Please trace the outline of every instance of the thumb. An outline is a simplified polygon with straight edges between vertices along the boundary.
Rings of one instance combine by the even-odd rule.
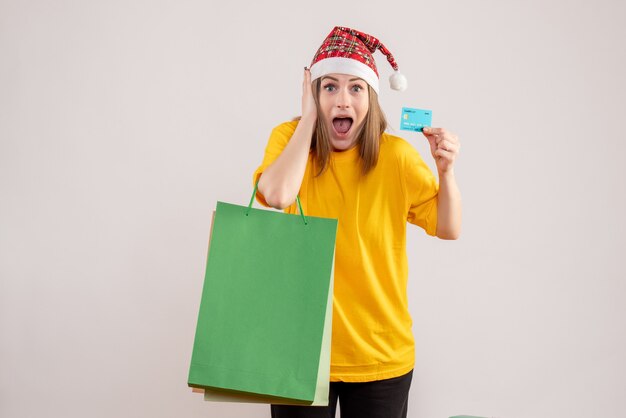
[[[429,132],[429,128],[425,127],[424,127],[422,132],[426,139],[428,140],[429,144],[433,149],[436,148],[437,144],[436,143],[436,137],[434,134],[430,134]]]

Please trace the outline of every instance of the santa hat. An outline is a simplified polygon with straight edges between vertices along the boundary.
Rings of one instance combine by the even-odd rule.
[[[363,79],[379,94],[379,77],[374,59],[372,54],[378,49],[383,53],[394,70],[390,78],[390,87],[395,90],[404,91],[407,87],[407,79],[398,71],[398,66],[393,56],[377,38],[353,29],[342,27],[335,27],[327,37],[313,58],[310,68],[312,80],[333,73],[353,75]]]

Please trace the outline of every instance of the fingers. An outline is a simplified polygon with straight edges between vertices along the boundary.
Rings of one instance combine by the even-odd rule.
[[[427,126],[423,128],[423,133],[429,135],[433,135],[443,133],[441,132],[445,129],[441,128],[436,128]]]
[[[305,91],[308,89],[310,89],[311,83],[311,77],[310,70],[307,68],[309,67],[304,67],[303,87],[303,91]]]
[[[433,154],[437,168],[437,170],[440,176],[444,173],[447,173],[454,169],[453,168],[455,163],[456,156],[452,153],[444,150],[436,150]]]
[[[438,145],[438,149],[441,149],[445,151],[458,152],[460,147],[460,145],[456,142],[446,139],[442,139],[436,144]]]
[[[447,172],[452,169],[453,166],[460,149],[460,143],[457,136],[443,128],[424,127],[423,133],[427,139],[428,139],[432,154],[435,159],[439,173]]]
[[[302,89],[302,118],[310,118],[311,120],[315,120],[317,116],[316,104],[313,95],[311,80],[311,73],[309,67],[304,67],[304,73]]]
[[[458,141],[458,137],[449,131],[444,128],[423,127],[423,131],[424,135],[429,136],[431,136],[439,138],[446,138],[454,141]]]
[[[460,146],[458,136],[450,132],[443,128],[424,127],[423,132],[426,137],[429,141],[432,146],[436,146],[437,149],[442,149],[448,151],[459,152]]]
[[[454,159],[456,153],[454,151],[441,149],[442,148],[438,148],[434,153],[435,158],[442,158],[449,161],[455,160]]]

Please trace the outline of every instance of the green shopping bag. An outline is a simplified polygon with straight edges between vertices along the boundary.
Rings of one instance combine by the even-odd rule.
[[[317,405],[328,405],[333,266],[337,220],[304,216],[300,207],[300,215],[251,208],[256,188],[248,207],[218,202],[214,219],[188,381],[189,386],[204,389],[206,400]]]

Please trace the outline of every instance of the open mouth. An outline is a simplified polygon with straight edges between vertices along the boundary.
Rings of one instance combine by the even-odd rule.
[[[353,119],[349,117],[339,117],[333,119],[332,123],[335,131],[338,135],[343,136],[347,134],[350,130],[353,123]]]

